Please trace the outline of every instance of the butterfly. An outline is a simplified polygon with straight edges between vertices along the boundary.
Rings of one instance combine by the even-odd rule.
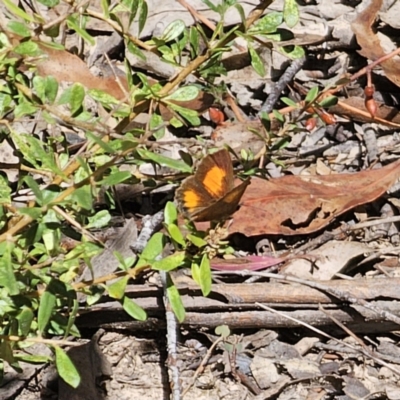
[[[206,156],[200,163],[194,175],[186,178],[176,192],[176,197],[179,208],[183,215],[193,221],[207,221],[222,220],[227,218],[235,212],[239,204],[241,198],[250,182],[250,178],[246,180],[234,187],[234,174],[230,154],[225,148],[212,154]]]

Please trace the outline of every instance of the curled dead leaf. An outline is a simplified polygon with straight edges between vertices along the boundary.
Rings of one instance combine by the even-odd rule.
[[[248,236],[271,234],[292,235],[312,233],[326,226],[335,218],[341,214],[357,206],[371,202],[380,197],[400,177],[400,160],[385,167],[375,170],[367,170],[352,174],[343,174],[320,176],[287,176],[267,181],[259,178],[253,178],[242,198],[240,209],[234,214],[232,223],[229,228],[230,233],[240,232]]]

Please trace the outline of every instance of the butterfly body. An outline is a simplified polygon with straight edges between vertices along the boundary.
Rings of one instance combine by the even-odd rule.
[[[207,221],[220,220],[228,217],[235,212],[239,204],[241,198],[250,181],[249,179],[244,181],[235,187],[233,169],[229,153],[225,148],[212,154],[206,156],[201,162],[195,174],[185,179],[176,193],[179,208],[186,217],[194,221]]]

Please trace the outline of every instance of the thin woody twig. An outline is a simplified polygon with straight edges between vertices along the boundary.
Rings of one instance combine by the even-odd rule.
[[[305,62],[307,58],[303,57],[298,59],[293,60],[289,67],[285,71],[281,76],[279,80],[274,87],[271,94],[269,95],[267,99],[262,106],[259,112],[259,116],[263,112],[270,113],[273,109],[281,94],[281,93],[285,88],[289,82],[291,82],[296,73],[301,69]]]
[[[170,279],[167,272],[163,271],[160,271],[160,277],[162,282],[164,295],[163,298],[165,309],[165,313],[167,333],[167,346],[168,358],[167,362],[171,386],[172,396],[172,400],[181,400],[180,372],[177,363],[178,324],[167,295],[168,279]]]
[[[254,276],[259,276],[271,279],[283,280],[284,281],[298,283],[317,289],[330,294],[339,299],[368,309],[374,312],[384,319],[400,325],[400,318],[388,311],[382,309],[374,305],[369,303],[363,299],[359,299],[352,296],[348,293],[341,290],[335,289],[316,282],[285,275],[268,273],[264,272],[248,271],[223,271],[223,274],[249,275]],[[219,274],[217,270],[214,274]]]
[[[197,378],[204,369],[204,368],[208,361],[210,359],[213,352],[217,345],[225,339],[221,336],[215,341],[213,343],[208,350],[201,363],[195,372],[195,373],[191,381],[185,389],[182,394],[182,398],[183,398],[194,384]]]

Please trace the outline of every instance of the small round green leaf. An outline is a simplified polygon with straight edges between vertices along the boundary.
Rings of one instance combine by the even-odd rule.
[[[221,325],[216,327],[215,332],[216,334],[224,338],[225,338],[229,337],[230,333],[231,333],[229,327],[226,325]]]

